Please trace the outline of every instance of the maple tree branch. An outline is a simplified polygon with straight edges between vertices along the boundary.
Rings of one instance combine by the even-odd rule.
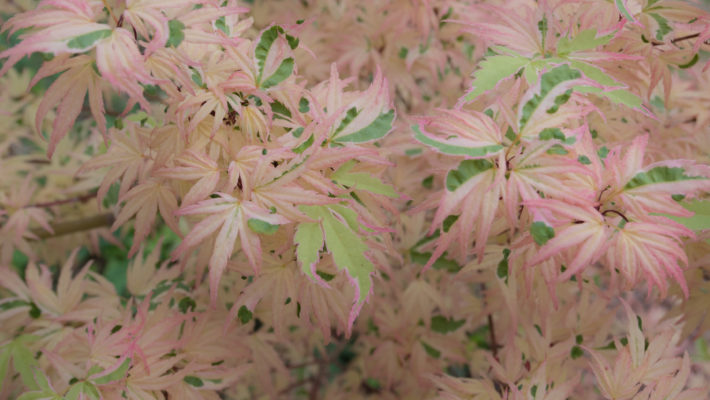
[[[97,193],[95,191],[89,193],[71,198],[59,200],[30,204],[23,208],[30,208],[32,207],[37,208],[46,208],[54,206],[72,203],[79,202],[83,203],[91,199],[96,197]]]
[[[76,220],[57,222],[50,224],[50,225],[54,233],[37,228],[32,230],[32,233],[40,239],[44,239],[56,237],[64,235],[98,228],[111,226],[113,223],[115,218],[113,213],[103,213]]]

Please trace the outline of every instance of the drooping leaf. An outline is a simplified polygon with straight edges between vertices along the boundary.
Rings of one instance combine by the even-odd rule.
[[[432,139],[431,135],[425,135],[417,125],[413,125],[412,128],[415,133],[415,138],[422,143],[433,147],[446,154],[455,155],[465,155],[473,157],[480,157],[500,151],[504,147],[501,145],[492,145],[481,147],[466,147],[452,144]]]

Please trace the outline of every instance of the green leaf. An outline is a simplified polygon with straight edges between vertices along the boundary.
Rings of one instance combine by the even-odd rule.
[[[270,235],[274,234],[278,229],[280,225],[274,225],[262,220],[254,218],[250,218],[247,222],[247,224],[251,230],[257,233],[263,234]]]
[[[452,332],[456,330],[465,324],[465,319],[459,320],[455,320],[452,318],[447,318],[441,315],[436,315],[431,318],[431,329],[435,332],[441,333],[446,334],[444,333]]]
[[[183,381],[194,387],[199,387],[197,388],[204,386],[204,384],[201,378],[194,376],[184,376]]]
[[[368,247],[351,225],[358,223],[352,219],[357,216],[351,209],[351,216],[343,212],[344,207],[327,206],[305,206],[301,208],[309,217],[320,220],[324,235],[327,249],[332,255],[338,269],[345,269],[350,277],[356,281],[359,291],[357,295],[357,302],[361,303],[368,297],[372,283],[370,275],[374,270],[374,266],[365,255]],[[345,220],[345,224],[338,219],[329,208],[333,209]]]
[[[248,323],[252,319],[253,315],[252,312],[245,306],[243,305],[239,308],[237,316],[241,323],[244,324]]]
[[[457,146],[442,142],[437,141],[423,134],[417,125],[413,125],[412,128],[415,133],[415,139],[422,143],[435,148],[443,153],[453,155],[465,155],[473,157],[482,157],[488,154],[494,153],[502,149],[503,145],[493,145],[481,147],[467,147]]]
[[[394,119],[394,109],[380,115],[369,125],[353,133],[340,137],[336,137],[335,141],[340,142],[350,142],[361,143],[379,139],[385,136],[392,128],[392,123]]]
[[[117,369],[110,373],[105,375],[91,380],[96,384],[101,385],[120,380],[126,377],[126,374],[131,365],[131,358],[126,358],[123,362]]]
[[[87,399],[98,400],[102,397],[100,392],[92,383],[84,381],[80,381],[72,385],[69,389],[65,395],[65,400],[77,400],[81,399],[85,400]]]
[[[323,234],[319,223],[300,223],[296,229],[294,237],[294,242],[296,245],[296,255],[297,259],[301,265],[302,271],[308,276],[313,279],[315,278],[312,273],[312,267],[319,259],[319,252],[323,246]]]
[[[624,187],[625,190],[629,190],[638,187],[651,184],[674,182],[688,180],[702,180],[707,178],[699,176],[687,176],[684,169],[680,167],[676,167],[658,166],[646,172],[642,172],[635,175]]]
[[[277,69],[277,71],[259,85],[263,88],[270,88],[278,84],[288,78],[293,72],[294,66],[294,59],[289,57],[283,60]]]
[[[100,30],[83,34],[73,38],[67,42],[67,46],[71,49],[87,49],[91,47],[98,41],[105,38],[110,37],[113,31],[110,29],[103,29],[105,30]]]
[[[530,231],[532,235],[534,240],[538,245],[542,246],[555,236],[555,232],[553,228],[548,225],[544,222],[540,221],[536,221],[531,224]]]
[[[492,89],[502,80],[516,73],[521,68],[531,61],[524,57],[516,55],[496,55],[488,57],[479,63],[479,69],[474,72],[473,90],[466,95],[465,100],[470,101],[487,91]]]
[[[581,61],[575,60],[569,60],[570,64],[573,68],[577,69],[583,73],[586,77],[595,81],[601,85],[606,86],[620,86],[621,84],[612,78],[603,71],[595,66]]]
[[[470,179],[479,174],[493,168],[493,164],[489,161],[484,159],[479,159],[477,160],[465,160],[460,163],[457,169],[449,171],[446,178],[446,187],[448,191],[452,192],[459,188],[463,184]]]
[[[343,165],[331,175],[331,179],[340,184],[356,188],[354,189],[368,191],[377,194],[379,194],[394,198],[398,197],[397,192],[389,185],[384,184],[378,179],[367,173],[362,172],[358,173],[349,173],[356,163],[352,160]]]
[[[692,230],[705,230],[710,229],[710,201],[706,200],[705,201],[695,200],[689,203],[680,203],[684,208],[695,213],[692,217],[680,217],[669,215],[663,215],[683,225]]]
[[[556,87],[564,82],[580,78],[582,74],[577,70],[570,68],[570,66],[565,64],[554,68],[542,75],[540,85],[540,92],[534,95],[532,99],[528,100],[522,107],[522,114],[520,120],[520,128],[522,129],[542,103],[546,100],[548,96]],[[554,102],[557,106],[561,105]]]
[[[597,37],[597,32],[595,28],[580,31],[572,40],[566,37],[560,38],[557,44],[557,53],[562,56],[575,52],[594,49],[599,46],[608,43],[614,35],[608,35]]]
[[[184,39],[184,31],[185,25],[181,21],[177,20],[168,20],[169,32],[169,37],[166,43],[166,46],[171,47],[177,47],[181,44]]]
[[[593,93],[607,98],[615,104],[623,104],[631,108],[639,108],[642,104],[641,98],[630,92],[624,89],[606,90],[606,91],[596,87],[580,85],[573,88],[580,93]]]

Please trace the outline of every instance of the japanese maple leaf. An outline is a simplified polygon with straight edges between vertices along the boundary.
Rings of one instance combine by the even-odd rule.
[[[101,78],[92,67],[93,61],[91,57],[81,55],[69,58],[69,55],[61,55],[42,65],[28,87],[33,87],[40,79],[64,71],[50,87],[44,95],[36,114],[35,123],[38,132],[41,132],[42,122],[51,108],[57,107],[56,116],[54,120],[48,148],[48,157],[52,156],[58,142],[69,132],[82,109],[86,93],[88,92],[88,101],[91,112],[100,130],[106,134],[106,123],[104,105],[100,84]]]
[[[143,183],[138,185],[119,198],[119,202],[126,202],[117,216],[111,230],[115,230],[128,221],[132,217],[136,215],[134,240],[131,248],[129,252],[129,258],[138,250],[143,240],[149,234],[158,210],[168,226],[175,232],[180,232],[176,219],[174,215],[177,208],[177,201],[171,190],[162,182],[155,179],[150,179]]]
[[[250,202],[243,202],[239,199],[224,193],[216,193],[220,197],[202,201],[196,204],[181,208],[175,214],[180,216],[185,215],[208,214],[209,216],[198,222],[186,236],[182,242],[175,250],[173,257],[177,258],[196,246],[217,231],[213,252],[209,262],[210,268],[210,287],[212,302],[216,302],[218,285],[221,276],[233,251],[236,239],[240,236],[241,248],[254,270],[258,272],[261,264],[261,246],[258,233],[270,231],[275,225],[289,223],[287,219],[277,214],[270,214],[268,210],[263,209]]]

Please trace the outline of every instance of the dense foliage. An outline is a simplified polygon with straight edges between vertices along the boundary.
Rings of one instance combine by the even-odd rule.
[[[664,0],[101,0],[14,0],[1,2],[0,89],[0,399],[358,399],[583,399],[686,400],[707,398],[710,373],[710,94],[710,14],[698,3]]]

